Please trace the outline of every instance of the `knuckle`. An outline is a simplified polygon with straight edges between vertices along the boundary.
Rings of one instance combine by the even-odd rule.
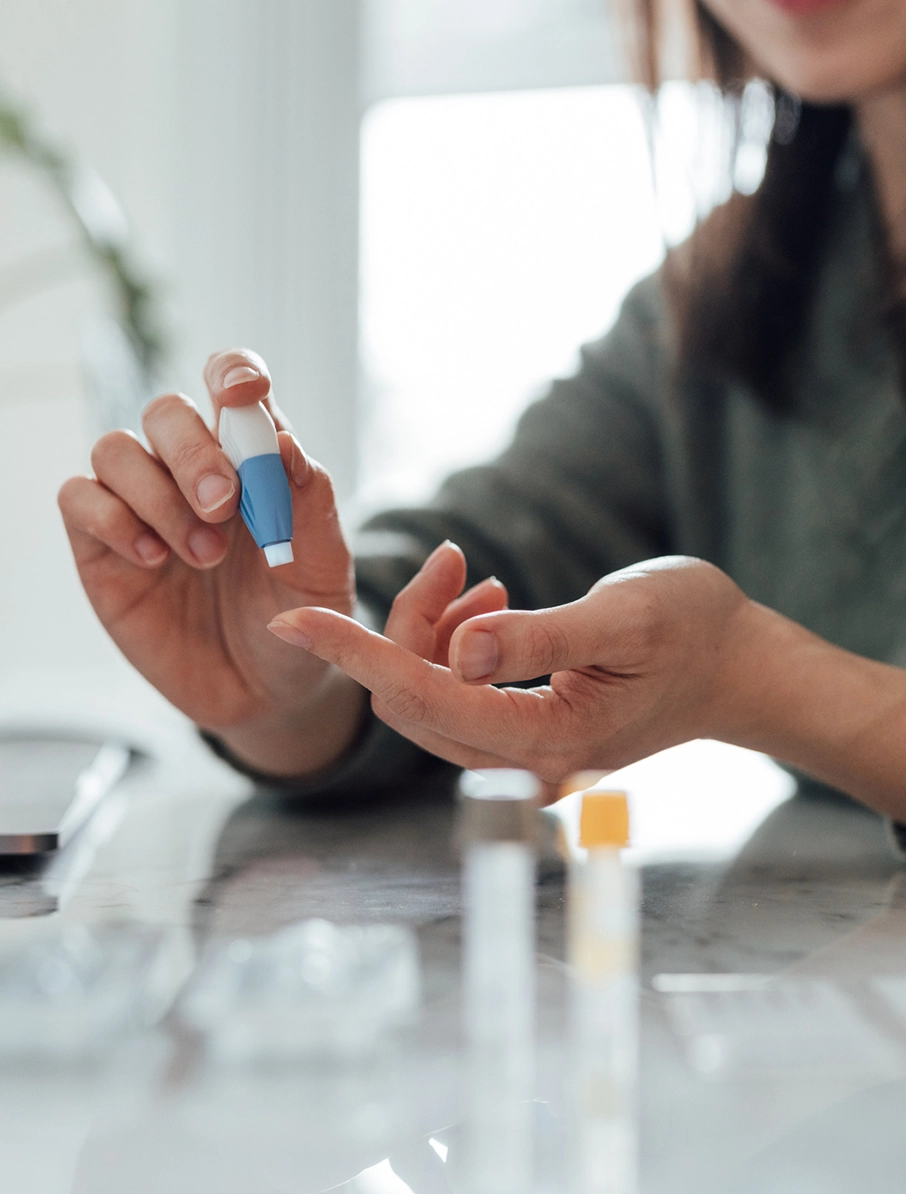
[[[582,769],[581,764],[560,758],[554,758],[549,761],[548,772],[540,777],[551,783],[560,784],[570,777],[569,776]]]
[[[116,541],[122,536],[123,528],[123,520],[119,510],[108,505],[96,510],[90,520],[90,530],[92,534],[103,542],[110,544]]]
[[[212,460],[213,453],[211,444],[194,440],[188,440],[175,445],[169,456],[168,465],[174,474],[191,477],[212,471],[222,471],[219,461]]]
[[[335,505],[334,485],[331,475],[324,466],[309,456],[307,457],[309,468],[309,476],[308,485],[313,498],[326,509],[333,509]]]
[[[661,595],[649,589],[637,595],[632,622],[627,636],[634,650],[638,653],[645,655],[656,650],[663,645],[668,633],[668,624],[664,616],[664,609]]]
[[[197,412],[197,408],[190,398],[179,392],[169,392],[156,397],[149,402],[144,409],[142,417],[143,428],[147,431],[165,423],[187,410]]]
[[[641,625],[649,628],[657,624],[660,620],[663,605],[661,595],[651,587],[648,587],[638,593],[637,600],[637,617]]]
[[[546,780],[550,780],[554,765],[554,760],[551,753],[547,748],[534,746],[523,752],[522,765],[535,774]]]
[[[407,685],[399,685],[382,695],[383,702],[394,716],[404,721],[420,724],[427,720],[429,712],[428,704],[422,695]]]
[[[103,472],[122,457],[126,451],[131,450],[137,442],[137,437],[130,431],[122,429],[105,433],[93,446],[91,454],[91,465],[96,474]]]
[[[580,769],[579,764],[557,751],[551,750],[538,752],[529,768],[540,778],[546,782],[554,784],[561,784],[571,774]]]
[[[513,764],[539,775],[543,766],[545,752],[540,748],[534,746],[530,746],[518,752],[518,758],[514,760]]]
[[[601,683],[595,676],[582,671],[570,670],[557,677],[554,687],[560,702],[552,707],[551,714],[555,721],[562,724],[575,717],[593,713],[601,700]]]
[[[538,675],[549,673],[556,669],[560,660],[566,658],[568,642],[565,633],[549,619],[535,618],[528,621],[528,640],[527,645],[531,664],[538,669]]]

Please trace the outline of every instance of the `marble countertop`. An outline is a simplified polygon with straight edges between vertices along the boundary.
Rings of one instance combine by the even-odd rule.
[[[99,1065],[9,1060],[0,1065],[0,1166],[3,1188],[21,1194],[251,1194],[263,1191],[309,1194],[338,1189],[354,1194],[428,1194],[457,1189],[454,1161],[461,1133],[460,952],[459,863],[452,845],[454,808],[448,789],[425,782],[382,806],[309,811],[251,789],[186,735],[162,762],[146,763],[125,780],[81,840],[48,870],[16,864],[0,873],[0,955],[70,924],[153,926],[168,939],[166,983],[174,996],[210,942],[256,937],[314,916],[342,924],[406,923],[417,935],[423,982],[421,1015],[364,1063],[329,1062],[264,1069],[213,1065],[170,1013]],[[797,797],[776,802],[743,844],[723,851],[660,848],[637,858],[642,886],[641,1048],[641,1188],[644,1194],[843,1194],[898,1191],[904,1186],[906,1087],[906,881],[878,818],[842,800]],[[564,956],[564,873],[549,855],[540,866],[537,892],[539,1025],[534,1118],[537,1193],[567,1190],[561,1164],[568,1137],[563,1086]]]

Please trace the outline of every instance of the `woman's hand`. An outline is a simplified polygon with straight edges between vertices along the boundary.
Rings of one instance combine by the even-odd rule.
[[[653,560],[603,578],[577,603],[535,612],[501,610],[471,617],[453,600],[462,582],[452,561],[457,549],[447,545],[438,550],[398,599],[383,637],[370,632],[336,611],[307,608],[283,613],[270,626],[278,636],[339,667],[371,691],[374,712],[399,732],[433,753],[465,767],[515,766],[529,768],[551,784],[578,770],[613,770],[674,744],[699,736],[733,738],[752,679],[745,674],[751,656],[753,611],[759,610],[723,572],[701,561],[682,557]],[[493,687],[501,683],[529,680],[550,673],[550,685],[527,689]]]
[[[330,477],[320,465],[307,458],[270,396],[270,378],[265,363],[254,353],[238,350],[212,355],[204,374],[215,409],[264,402],[274,418],[293,499],[295,562],[271,571],[238,514],[240,487],[238,476],[193,403],[183,395],[169,394],[152,401],[142,419],[150,452],[128,431],[113,431],[98,441],[91,456],[95,476],[71,478],[58,497],[82,582],[100,619],[126,656],[170,701],[200,725],[218,732],[245,761],[270,773],[299,774],[330,763],[356,735],[365,699],[358,685],[317,657],[289,650],[265,630],[269,620],[288,605],[316,605],[348,617],[354,608],[353,564],[340,527]]]

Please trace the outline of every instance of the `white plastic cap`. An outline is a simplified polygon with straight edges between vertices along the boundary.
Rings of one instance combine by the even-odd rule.
[[[236,470],[244,460],[260,455],[280,453],[274,422],[266,409],[260,402],[249,406],[232,408],[227,406],[221,410],[218,429],[220,444]]]
[[[470,799],[499,800],[534,800],[541,794],[541,783],[533,773],[525,770],[502,768],[463,771],[459,779],[459,789],[462,795]]]
[[[275,543],[266,545],[263,549],[269,566],[272,568],[287,564],[292,563],[294,559],[293,551],[291,542],[287,541]]]

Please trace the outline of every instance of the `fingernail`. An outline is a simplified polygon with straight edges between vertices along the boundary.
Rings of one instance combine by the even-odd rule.
[[[474,589],[479,590],[491,587],[495,585],[499,586],[502,584],[497,577],[492,575],[477,583]]]
[[[306,650],[311,650],[312,640],[300,630],[281,621],[273,621],[267,625],[267,629],[286,642]]]
[[[491,631],[475,630],[464,634],[456,646],[456,665],[463,680],[478,680],[491,675],[497,668],[499,655],[496,637]]]
[[[155,564],[161,562],[168,553],[167,547],[154,535],[150,533],[144,533],[135,541],[135,550],[142,560],[149,564]]]
[[[221,386],[225,390],[244,383],[256,380],[261,376],[260,371],[248,365],[237,365],[228,370],[222,379]]]
[[[191,532],[188,538],[189,549],[200,563],[205,565],[212,564],[219,560],[224,554],[224,545],[221,536],[211,528],[201,527]]]
[[[225,503],[235,493],[235,486],[231,480],[220,474],[209,474],[201,479],[196,488],[196,499],[201,510],[205,513],[211,513]]]

